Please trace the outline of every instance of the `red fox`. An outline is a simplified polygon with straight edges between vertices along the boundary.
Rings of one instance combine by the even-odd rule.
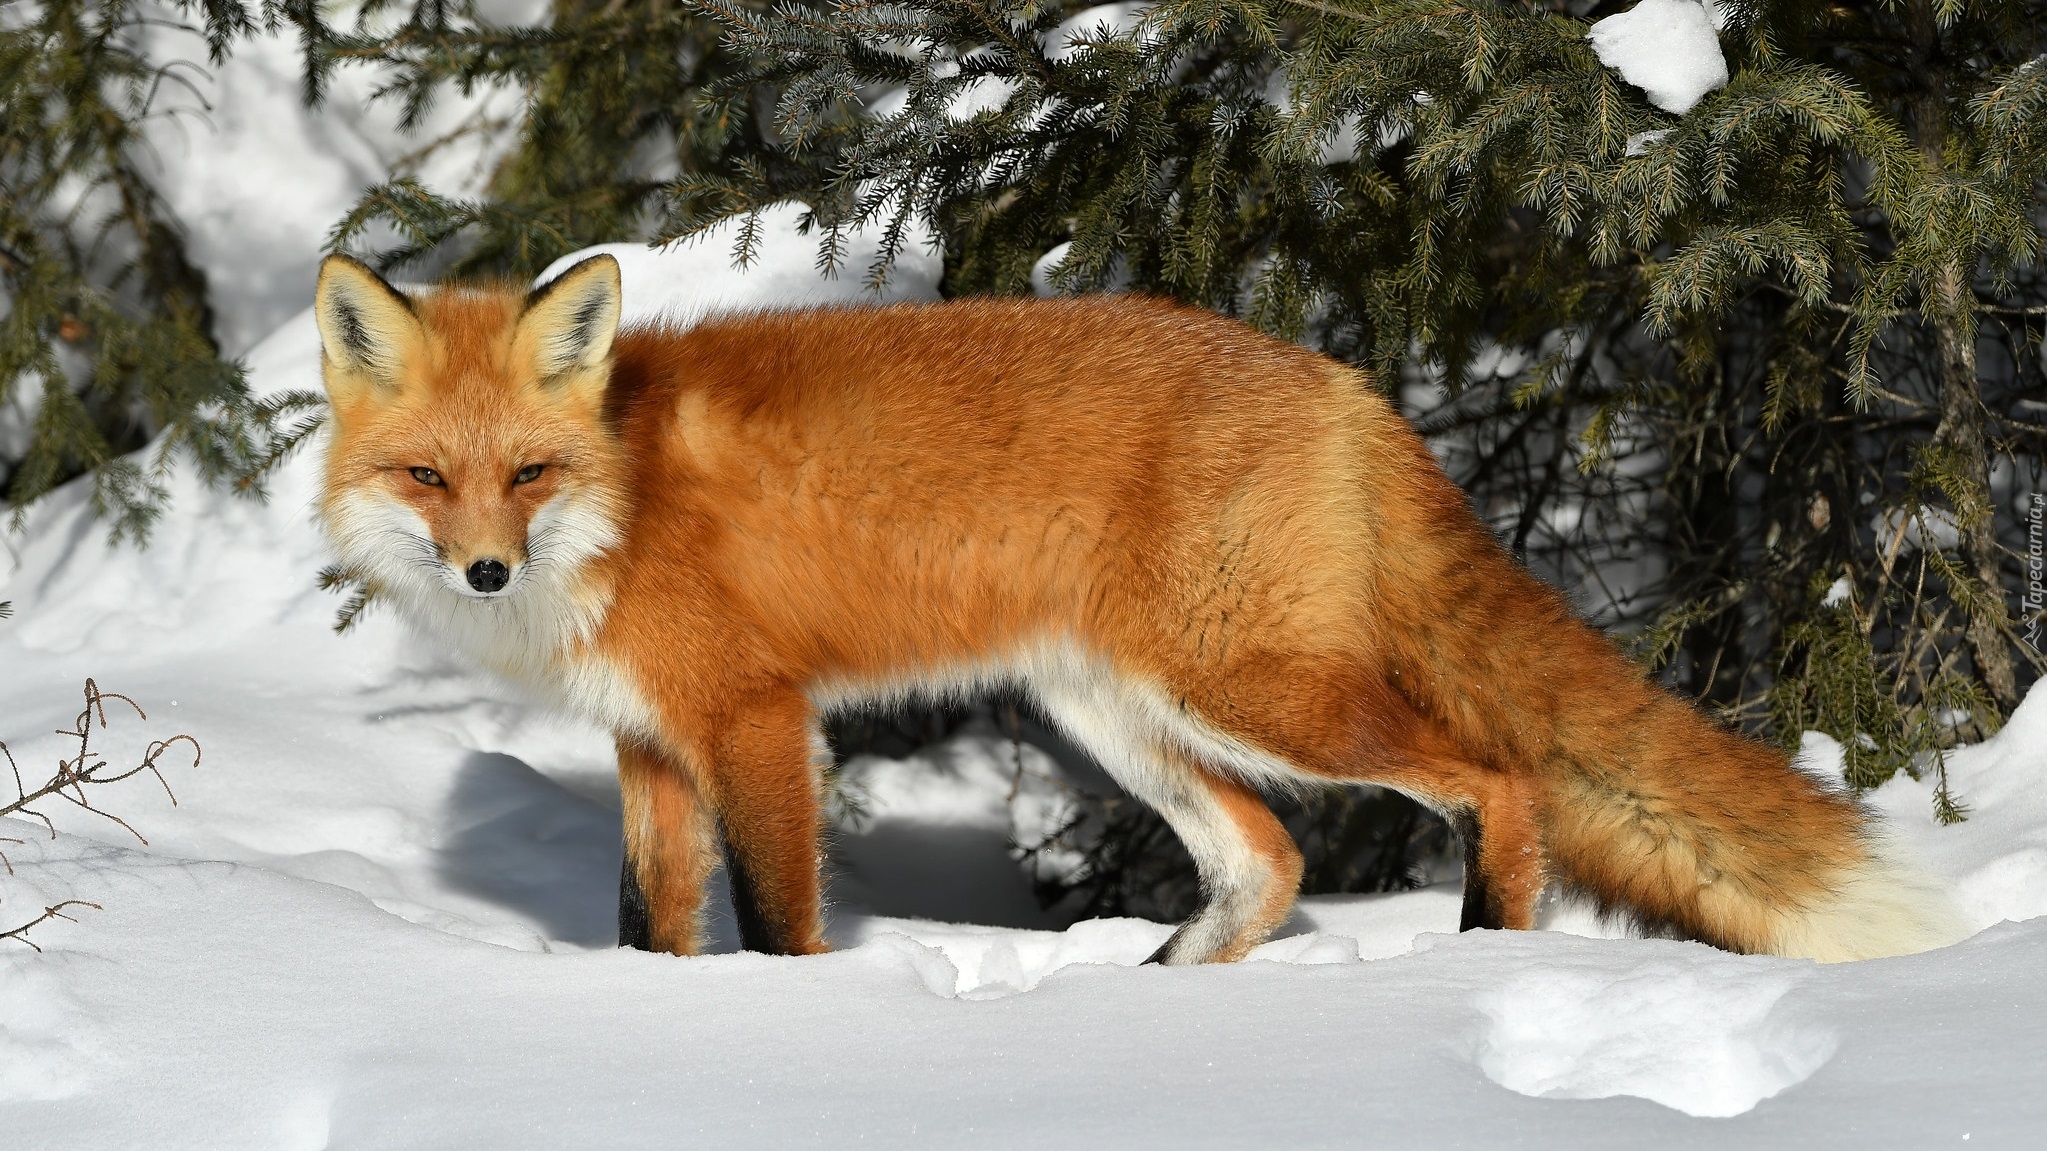
[[[705,884],[725,847],[745,947],[788,954],[824,951],[820,903],[820,713],[862,702],[1020,686],[1120,783],[1170,822],[1199,867],[1203,903],[1152,958],[1170,964],[1238,960],[1290,915],[1303,862],[1260,790],[1358,782],[1396,788],[1447,815],[1467,853],[1462,927],[1531,928],[1544,886],[1561,882],[1649,926],[1734,950],[1839,960],[1931,949],[1963,934],[1940,889],[1895,860],[1856,801],[1803,774],[1775,749],[1725,730],[1655,685],[1499,546],[1402,416],[1352,368],[1219,316],[1141,297],[1003,300],[750,314],[620,330],[621,274],[610,256],[591,257],[537,290],[448,288],[408,297],[358,262],[336,255],[322,265],[315,304],[333,419],[319,512],[343,563],[430,634],[616,734],[624,816],[621,942],[684,955],[699,947]]]

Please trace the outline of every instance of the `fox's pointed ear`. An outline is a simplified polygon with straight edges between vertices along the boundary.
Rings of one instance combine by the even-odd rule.
[[[618,263],[611,255],[597,255],[581,261],[530,294],[518,325],[519,352],[531,357],[536,379],[549,388],[568,386],[578,391],[593,384],[600,392],[607,381],[610,357],[622,310],[621,270]]]
[[[330,397],[338,401],[365,388],[396,386],[400,367],[422,334],[411,301],[366,265],[345,255],[330,255],[321,264],[316,292],[315,315],[321,338],[326,381]]]

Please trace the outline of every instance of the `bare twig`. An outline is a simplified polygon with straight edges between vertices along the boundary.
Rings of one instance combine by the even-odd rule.
[[[17,815],[39,820],[54,838],[56,831],[50,816],[32,806],[45,799],[58,799],[117,824],[146,845],[148,841],[127,821],[95,804],[93,795],[86,791],[87,785],[113,784],[144,773],[152,774],[174,805],[178,802],[159,766],[160,759],[175,746],[189,745],[193,768],[199,765],[202,753],[197,740],[185,733],[150,742],[137,765],[113,770],[92,746],[95,726],[103,733],[109,726],[106,709],[108,700],[124,703],[146,722],[148,716],[136,702],[123,694],[102,692],[91,678],[84,685],[85,704],[71,729],[59,729],[57,734],[78,740],[76,754],[59,761],[53,773],[34,789],[28,787],[8,746],[0,741],[0,757],[6,758],[16,789],[17,799],[0,805],[0,816]],[[40,949],[25,933],[52,918],[70,919],[62,909],[73,906],[100,907],[84,900],[68,900],[46,908],[40,917],[0,933],[0,940],[12,939]],[[0,864],[11,875],[14,869],[5,852],[0,850]],[[0,836],[0,843],[21,844],[23,840]]]
[[[148,716],[136,702],[122,694],[101,692],[92,678],[85,681],[85,706],[70,730],[58,729],[57,734],[77,739],[79,748],[74,756],[60,761],[53,775],[32,791],[28,789],[10,751],[0,742],[0,755],[6,756],[17,788],[17,799],[0,806],[0,816],[17,814],[41,820],[54,836],[55,828],[48,816],[29,805],[52,796],[120,825],[146,845],[148,840],[121,818],[95,805],[84,789],[86,785],[115,783],[146,772],[154,776],[175,806],[177,801],[158,765],[159,759],[176,745],[188,745],[193,756],[191,767],[199,765],[202,753],[197,740],[185,733],[150,742],[137,766],[110,771],[108,761],[98,757],[91,745],[95,721],[101,731],[107,730],[106,702],[112,700],[127,704],[145,722]]]
[[[40,953],[43,949],[27,936],[27,932],[39,925],[52,919],[62,919],[75,922],[72,916],[63,913],[65,908],[76,906],[89,907],[99,911],[103,908],[98,904],[80,900],[66,900],[55,905],[45,907],[41,915],[35,919],[0,933],[0,940],[10,939],[26,944]]]

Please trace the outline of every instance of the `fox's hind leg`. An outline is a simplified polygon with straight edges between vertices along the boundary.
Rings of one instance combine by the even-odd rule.
[[[1537,904],[1549,877],[1538,785],[1533,778],[1479,765],[1425,737],[1358,764],[1331,765],[1304,754],[1296,761],[1316,765],[1310,773],[1330,780],[1376,784],[1397,790],[1430,806],[1445,817],[1460,840],[1464,856],[1464,886],[1460,930],[1479,928],[1527,930],[1534,927]]]
[[[1167,749],[1160,748],[1159,769],[1118,780],[1161,813],[1195,859],[1200,876],[1201,905],[1148,961],[1172,964],[1233,961],[1243,958],[1285,921],[1295,903],[1304,863],[1297,846],[1259,794],[1239,781],[1207,771]]]
[[[688,771],[665,754],[642,743],[622,738],[617,743],[625,846],[620,888],[619,946],[686,955],[698,950],[705,883],[717,861],[710,813]]]
[[[1042,705],[1066,734],[1087,750],[1124,790],[1160,813],[1195,860],[1199,875],[1201,904],[1149,961],[1178,965],[1239,960],[1287,918],[1295,900],[1303,864],[1298,848],[1257,792],[1228,775],[1213,771],[1188,752],[1133,724],[1137,708],[1111,684],[1050,680],[1033,684]]]
[[[1534,925],[1536,906],[1547,879],[1546,861],[1540,835],[1534,782],[1499,772],[1486,772],[1464,763],[1465,794],[1441,798],[1464,849],[1465,871],[1460,931],[1481,928],[1530,930]]]
[[[1204,694],[1234,719],[1227,735],[1271,760],[1275,770],[1346,783],[1368,783],[1391,787],[1430,805],[1449,819],[1463,842],[1467,859],[1462,927],[1530,929],[1547,876],[1540,786],[1534,777],[1478,762],[1389,684],[1387,676],[1362,662],[1286,653],[1240,654],[1224,692],[1213,688]],[[1207,686],[1190,677],[1190,695]]]

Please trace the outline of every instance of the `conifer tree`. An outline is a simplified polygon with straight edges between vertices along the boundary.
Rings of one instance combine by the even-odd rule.
[[[810,205],[827,264],[850,226],[880,226],[898,248],[921,219],[944,240],[951,294],[1125,288],[1180,297],[1364,364],[1419,424],[1503,540],[1631,644],[1668,684],[1789,745],[1815,727],[1841,742],[1851,784],[1940,769],[1941,748],[1992,731],[2044,666],[2007,609],[2023,527],[2013,499],[2041,487],[2043,282],[2037,262],[2047,148],[2047,4],[2022,0],[1720,0],[1727,83],[1676,113],[1601,60],[1587,30],[1632,0],[1173,0],[1086,10],[1049,0],[558,0],[541,26],[493,26],[464,0],[372,0],[341,30],[307,1],[166,0],[205,27],[216,62],[261,17],[295,22],[306,48],[307,99],[319,101],[336,66],[380,67],[415,124],[445,86],[512,81],[528,94],[523,139],[478,200],[453,201],[410,179],[375,187],[333,233],[336,246],[363,245],[385,224],[401,238],[380,259],[447,274],[528,273],[592,241],[676,238],[790,198]],[[34,394],[30,434],[0,443],[0,493],[16,509],[82,470],[117,531],[141,532],[161,503],[160,467],[183,451],[209,476],[251,484],[309,425],[278,431],[284,408],[255,404],[210,337],[204,285],[133,154],[162,71],[133,50],[138,0],[49,0],[0,19],[0,408]],[[1442,835],[1390,800],[1311,801],[1285,814],[1327,887],[1401,883]],[[1105,799],[1077,822],[1088,905],[1173,915],[1192,889],[1157,821]],[[163,448],[143,465],[119,456],[161,430]],[[1940,815],[1964,813],[1942,786]]]
[[[2046,13],[2040,3],[1720,3],[1730,81],[1678,116],[1600,61],[1588,25],[1629,5],[1424,0],[1160,0],[1134,29],[1091,36],[1077,50],[1051,40],[1066,10],[1025,0],[930,0],[752,12],[710,0],[782,95],[776,119],[792,149],[821,154],[810,187],[685,179],[677,187],[692,224],[796,194],[834,224],[927,215],[948,237],[954,291],[1022,291],[1042,254],[1068,243],[1052,274],[1068,289],[1121,283],[1206,304],[1374,366],[1383,386],[1435,385],[1413,408],[1504,538],[1611,624],[1629,625],[1672,683],[1790,741],[1812,726],[1843,740],[1853,782],[1870,786],[1900,769],[1937,770],[1941,746],[1992,729],[2042,667],[2007,611],[2019,524],[2011,498],[2038,483],[2039,241]],[[1586,587],[1632,564],[1651,572],[1630,587]],[[867,102],[878,85],[904,92],[884,115]]]
[[[152,186],[143,157],[145,130],[166,91],[185,81],[172,67],[147,59],[136,46],[139,26],[169,13],[201,23],[215,63],[257,24],[257,14],[237,0],[169,0],[155,9],[138,0],[44,0],[0,7],[0,316],[0,499],[16,513],[75,474],[93,473],[92,503],[117,535],[141,536],[164,503],[163,473],[175,456],[188,457],[204,477],[260,493],[260,473],[289,447],[294,430],[282,418],[299,403],[252,401],[238,365],[223,358],[213,336],[205,278],[187,257],[177,224]],[[140,462],[125,455],[160,434],[157,449]]]
[[[517,76],[532,96],[527,151],[484,202],[453,204],[416,185],[378,190],[339,235],[348,241],[381,218],[412,240],[396,253],[531,270],[568,245],[597,239],[671,239],[791,198],[811,206],[827,264],[849,226],[879,226],[898,245],[921,218],[944,239],[951,294],[1114,287],[1178,296],[1367,365],[1433,442],[1499,536],[1677,689],[1790,746],[1809,728],[1840,740],[1854,785],[1940,769],[1940,749],[1993,731],[2044,665],[2009,611],[2024,527],[2013,501],[2039,486],[2047,413],[2039,385],[2047,293],[2037,262],[2047,148],[2047,5],[2035,0],[1724,0],[1711,6],[1728,80],[1676,113],[1603,61],[1587,32],[1633,0],[1174,0],[1087,10],[1047,0],[841,0],[835,3],[631,0],[597,9],[558,6],[551,26],[352,43],[314,36],[324,60],[371,58],[404,67],[411,94],[483,74]],[[581,216],[575,180],[631,170],[616,208]],[[658,59],[632,74],[589,67],[624,38]],[[552,141],[550,125],[601,123],[590,154]],[[1942,787],[1941,816],[1963,813]]]
[[[412,179],[395,180],[370,190],[333,233],[336,248],[357,244],[375,224],[394,229],[403,242],[375,253],[383,268],[414,263],[445,275],[535,274],[560,255],[591,244],[647,236],[659,227],[671,184],[682,174],[708,174],[752,184],[774,181],[781,155],[763,114],[770,92],[739,90],[728,106],[709,108],[697,95],[745,65],[706,12],[672,0],[555,0],[549,23],[531,27],[498,26],[479,16],[473,4],[421,0],[401,22],[390,21],[388,4],[365,5],[347,31],[328,25],[315,7],[293,9],[306,49],[308,99],[318,101],[337,66],[372,67],[388,78],[383,95],[402,102],[402,125],[416,126],[444,85],[515,84],[528,98],[519,143],[496,170],[482,199],[466,202],[441,196]]]

